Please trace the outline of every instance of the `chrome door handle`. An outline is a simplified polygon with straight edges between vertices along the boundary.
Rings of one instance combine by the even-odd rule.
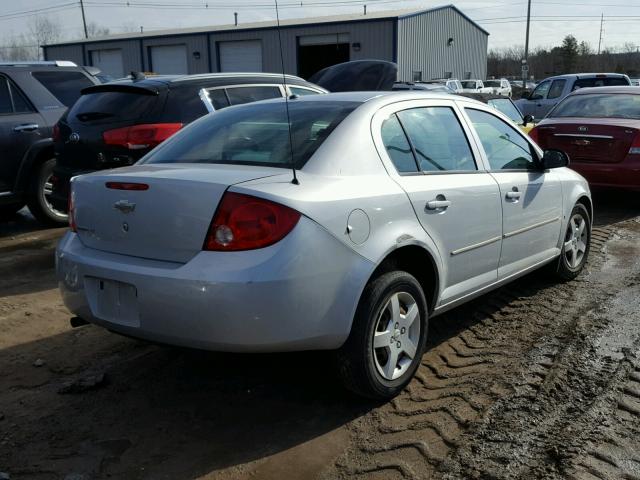
[[[39,125],[37,124],[24,124],[14,127],[13,131],[16,132],[31,132],[39,129]]]
[[[427,202],[426,207],[427,209],[432,210],[445,209],[451,206],[451,201],[445,200],[433,200]]]
[[[509,200],[516,200],[520,198],[521,197],[521,193],[518,191],[510,191],[506,193],[506,198]]]

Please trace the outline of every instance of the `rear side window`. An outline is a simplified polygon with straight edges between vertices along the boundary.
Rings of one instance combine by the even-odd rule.
[[[239,108],[227,109],[205,116],[179,132],[157,148],[147,157],[144,163],[190,163],[260,165],[287,168],[291,165],[291,154],[296,168],[301,168],[345,117],[360,104],[355,102],[338,102],[325,101],[321,102],[289,102],[289,116],[291,123],[291,144],[290,140],[286,106],[284,102],[274,102],[250,104]]]
[[[202,116],[208,113],[205,105],[199,95],[200,88],[196,86],[182,86],[184,87],[173,88],[169,90],[166,106],[163,115],[167,121],[174,122],[179,122],[184,124],[189,123]]]
[[[418,168],[409,143],[396,115],[393,115],[383,122],[381,129],[381,134],[383,143],[388,154],[394,165],[399,173],[418,172]]]
[[[77,101],[81,94],[81,90],[94,84],[83,74],[79,72],[65,71],[41,71],[32,73],[33,77],[37,80],[65,106],[70,107]]]
[[[226,89],[229,101],[230,101],[231,105],[238,105],[266,99],[280,98],[282,95],[280,88],[277,86],[249,86],[245,87],[232,87]]]
[[[14,84],[10,82],[9,84],[12,96],[13,102],[14,112],[19,113],[29,113],[35,111],[31,105],[24,95]]]
[[[6,114],[13,113],[13,109],[7,81],[5,78],[0,76],[0,114]]]
[[[229,101],[225,92],[224,89],[214,89],[208,91],[209,97],[212,104],[215,110],[218,110],[230,106]]]
[[[574,84],[572,90],[575,90],[579,88],[597,87],[604,86],[626,86],[630,84],[625,78],[621,77],[612,77],[610,78],[594,78],[578,79]]]
[[[114,91],[102,91],[99,92],[82,95],[69,111],[68,118],[81,121],[86,123],[91,122],[101,122],[128,121],[135,120],[143,116],[154,106],[158,99],[158,95],[153,95],[141,93]]]
[[[292,95],[296,95],[300,96],[311,95],[320,94],[321,92],[313,90],[306,88],[296,87],[290,86],[289,89],[290,90]]]
[[[425,107],[411,109],[398,112],[398,117],[411,143],[420,169],[427,172],[440,171],[471,171],[477,169],[468,143],[464,132],[453,110],[448,107]]]
[[[517,131],[508,124],[497,117],[486,112],[473,109],[465,109],[480,139],[492,170],[536,170],[538,165],[532,154],[531,146]]]

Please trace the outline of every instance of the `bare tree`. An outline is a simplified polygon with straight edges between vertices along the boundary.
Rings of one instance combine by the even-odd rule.
[[[95,37],[99,37],[109,35],[110,31],[109,27],[102,27],[95,22],[89,22],[87,25],[87,33],[89,38]]]

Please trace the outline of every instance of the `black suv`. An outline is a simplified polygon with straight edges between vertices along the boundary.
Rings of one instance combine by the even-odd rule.
[[[56,166],[54,170],[52,202],[57,209],[67,211],[70,177],[99,170],[131,165],[160,143],[185,125],[208,113],[230,106],[290,95],[304,95],[327,93],[324,89],[295,76],[263,73],[226,73],[179,76],[146,76],[136,73],[133,78],[85,88],[80,99],[59,122],[55,136]]]
[[[51,186],[50,179],[54,163],[52,132],[54,126],[67,109],[79,98],[82,89],[99,83],[97,69],[81,67],[71,62],[59,61],[55,62],[34,62],[0,63],[0,165],[0,217],[9,216],[27,204],[35,217],[40,221],[51,224],[62,224],[66,222],[66,214],[55,209],[49,201]]]

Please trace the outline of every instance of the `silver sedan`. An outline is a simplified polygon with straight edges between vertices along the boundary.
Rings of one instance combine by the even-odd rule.
[[[196,121],[151,152],[135,166],[77,177],[72,183],[70,230],[58,245],[56,256],[61,291],[68,308],[80,318],[123,334],[165,343],[223,351],[334,350],[345,385],[360,394],[376,398],[389,398],[400,392],[413,376],[426,346],[428,319],[544,265],[563,279],[573,278],[583,269],[589,250],[593,206],[586,180],[566,167],[569,159],[560,151],[543,152],[506,117],[494,109],[469,99],[421,92],[383,93],[357,92],[274,100],[229,108]]]

